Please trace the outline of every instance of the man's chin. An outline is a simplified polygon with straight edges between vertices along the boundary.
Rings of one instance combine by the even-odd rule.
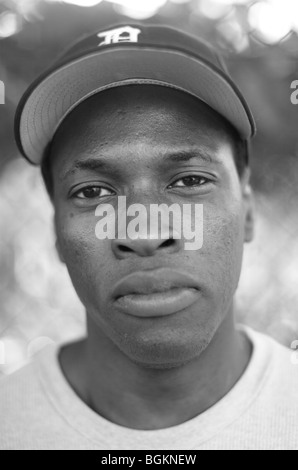
[[[182,335],[178,331],[176,339],[173,333],[171,338],[159,336],[159,338],[127,338],[124,344],[118,345],[122,353],[126,355],[133,363],[145,369],[166,370],[180,368],[199,358],[206,349],[210,343],[212,338],[211,334],[202,338],[197,336],[190,338],[188,334],[184,341]]]
[[[99,328],[100,333],[98,340],[102,345],[106,338],[112,347],[116,347],[121,354],[135,364],[147,369],[158,369],[163,370],[181,367],[200,357],[210,344],[218,328],[220,321],[219,317],[211,316],[209,310],[193,308],[184,311],[177,314],[159,318],[149,318],[143,319],[114,311],[109,311],[109,317],[102,321],[95,311],[87,316],[93,319],[93,326],[91,330],[96,337],[96,324]]]

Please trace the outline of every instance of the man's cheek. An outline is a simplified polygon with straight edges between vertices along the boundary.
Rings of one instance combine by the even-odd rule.
[[[109,263],[107,240],[103,241],[97,240],[94,234],[86,230],[78,231],[68,228],[61,231],[60,235],[62,247],[67,268],[74,287],[78,296],[83,304],[87,309],[91,309],[94,305],[98,306],[105,297],[105,293],[110,282]]]
[[[58,242],[68,268],[76,272],[83,277],[89,276],[91,272],[98,269],[97,266],[103,258],[107,250],[106,242],[97,240],[95,233],[95,223],[93,224],[88,221],[77,223],[75,218],[70,218],[59,225],[58,224],[57,233]]]
[[[208,257],[208,264],[210,271],[210,275],[216,271],[219,282],[237,284],[240,275],[243,250],[243,232],[241,229],[241,212],[223,212],[205,216],[204,227],[204,244],[200,255]]]

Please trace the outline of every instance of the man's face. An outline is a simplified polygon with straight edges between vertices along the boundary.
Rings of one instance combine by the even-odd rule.
[[[244,241],[249,239],[247,191],[247,184],[239,179],[233,157],[233,147],[219,117],[199,100],[178,91],[154,86],[131,86],[111,90],[93,97],[76,108],[61,126],[55,138],[52,151],[54,188],[54,199],[58,247],[61,257],[67,266],[76,291],[87,310],[91,323],[127,356],[133,361],[148,367],[170,367],[185,363],[200,355],[210,342],[226,316],[232,312],[233,297],[239,281]],[[110,204],[117,210],[119,196],[127,196],[127,205],[174,204],[204,204],[204,244],[199,251],[185,251],[184,240],[99,240],[95,234],[96,219],[95,210],[101,204]],[[168,315],[131,315],[128,309],[119,308],[119,299],[115,297],[115,286],[125,277],[134,273],[153,272],[161,267],[191,276],[196,286],[194,300],[186,308]]]

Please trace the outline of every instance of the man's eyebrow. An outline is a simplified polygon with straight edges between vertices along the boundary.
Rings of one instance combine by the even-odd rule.
[[[63,174],[61,176],[61,181],[63,181],[69,176],[73,174],[78,170],[100,171],[110,171],[114,173],[115,173],[115,166],[108,161],[107,159],[99,158],[87,158],[89,159],[79,160],[75,161],[71,169],[70,169]]]
[[[187,150],[183,149],[181,150],[168,152],[165,154],[160,156],[161,163],[171,164],[175,163],[179,163],[188,162],[193,159],[206,163],[218,165],[222,165],[222,163],[218,160],[208,151],[204,149],[194,150]],[[89,158],[82,160],[78,160],[73,163],[72,168],[67,171],[60,176],[60,180],[63,182],[67,177],[73,174],[78,170],[86,170],[98,172],[102,171],[109,172],[116,174],[117,172],[116,166],[112,163],[106,158]]]
[[[193,150],[181,150],[174,152],[169,153],[163,157],[163,161],[167,163],[179,163],[188,162],[193,159],[195,159],[205,163],[213,164],[218,165],[222,165],[222,162],[220,161],[213,155],[208,150],[203,149]]]

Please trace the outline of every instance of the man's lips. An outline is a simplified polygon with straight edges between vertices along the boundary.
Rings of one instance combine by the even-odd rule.
[[[121,310],[128,314],[139,317],[151,317],[164,316],[172,314],[188,308],[197,301],[200,294],[198,283],[190,276],[180,272],[164,268],[156,270],[136,272],[122,279],[115,287],[112,294],[116,308]]]

